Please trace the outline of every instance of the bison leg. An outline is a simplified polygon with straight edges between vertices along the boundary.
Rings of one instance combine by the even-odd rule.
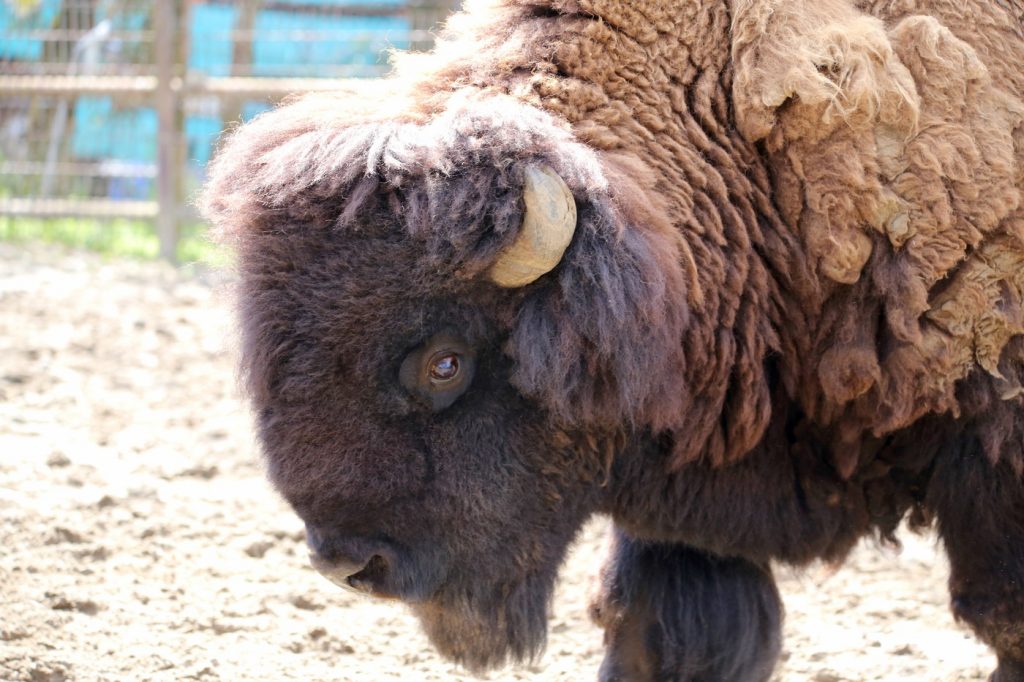
[[[1024,682],[1024,481],[1004,457],[994,466],[984,455],[974,438],[965,438],[954,442],[953,447],[938,459],[927,500],[937,516],[939,528],[950,560],[950,586],[952,610],[957,619],[967,623],[983,641],[994,649],[998,657],[998,668],[991,678],[992,682]],[[1015,448],[1020,443],[1008,443]]]
[[[768,679],[780,654],[782,606],[770,569],[741,559],[716,557],[682,545],[657,544],[633,540],[616,530],[611,555],[602,571],[600,591],[591,608],[592,618],[605,629],[606,655],[599,673],[600,682],[680,682],[718,680],[737,682],[761,682]]]

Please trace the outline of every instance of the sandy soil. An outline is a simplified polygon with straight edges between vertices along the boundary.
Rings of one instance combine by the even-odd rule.
[[[436,655],[402,606],[361,601],[333,587],[306,566],[300,524],[266,485],[233,376],[230,317],[216,281],[154,263],[104,262],[96,257],[40,247],[19,248],[0,243],[0,680],[474,680]],[[994,658],[951,620],[945,603],[945,568],[932,538],[908,536],[902,554],[864,546],[839,572],[816,566],[798,574],[779,569],[788,610],[786,651],[776,680],[825,682],[873,680],[984,680]],[[492,673],[488,680],[592,680],[601,659],[601,635],[585,616],[586,581],[598,565],[603,523],[588,526],[567,566],[555,604],[548,652],[536,665]]]

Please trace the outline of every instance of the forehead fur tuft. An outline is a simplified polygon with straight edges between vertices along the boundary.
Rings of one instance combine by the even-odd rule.
[[[316,93],[262,115],[233,132],[223,144],[209,170],[209,181],[198,203],[221,241],[235,243],[268,213],[276,217],[325,219],[322,208],[325,202],[338,210],[334,218],[347,223],[367,197],[366,183],[402,190],[421,183],[440,192],[451,193],[443,184],[474,169],[517,175],[513,169],[518,162],[542,162],[553,167],[580,199],[604,192],[608,187],[594,152],[576,142],[569,131],[543,112],[506,96],[454,96],[447,109],[429,120],[414,120],[410,117],[382,119],[352,107],[342,95]]]

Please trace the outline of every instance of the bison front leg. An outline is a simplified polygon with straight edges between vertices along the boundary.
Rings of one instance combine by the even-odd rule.
[[[606,654],[598,676],[602,682],[689,682],[703,681],[762,682],[770,677],[781,648],[782,605],[770,569],[741,559],[715,557],[683,545],[656,544],[634,540],[616,530],[610,555],[602,571],[600,589],[591,606],[591,617],[605,629]]]
[[[994,682],[1024,682],[1024,483],[1021,476],[1010,463],[1024,452],[1004,452],[1009,448],[1023,449],[1019,437],[1006,442],[1000,459],[994,466],[985,455],[980,444],[974,437],[965,435],[953,442],[952,447],[939,458],[929,489],[928,501],[938,520],[939,529],[950,560],[950,586],[952,610],[957,619],[968,624],[982,640],[994,649],[998,657],[998,667],[990,679]]]

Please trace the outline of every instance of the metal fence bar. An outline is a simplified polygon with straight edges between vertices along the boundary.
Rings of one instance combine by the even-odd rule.
[[[174,38],[177,22],[174,0],[159,0],[157,4],[154,23],[156,31],[155,52],[157,68],[156,108],[158,113],[157,189],[159,212],[157,216],[157,232],[160,246],[159,251],[161,257],[175,261],[179,230],[176,208],[179,194],[178,165],[175,150],[177,98],[173,84],[175,60],[174,49]]]
[[[327,79],[323,78],[219,77],[190,76],[183,80],[175,77],[170,80],[170,87],[175,92],[187,95],[200,94],[210,94],[230,96],[278,97],[302,92],[376,88],[376,79],[358,78]],[[67,96],[101,94],[151,96],[158,90],[158,78],[154,76],[68,76],[0,75],[0,96],[26,95]]]
[[[157,78],[150,76],[50,76],[28,75],[0,75],[0,95],[59,95],[64,96],[88,94],[148,94],[154,92],[157,86]]]
[[[158,202],[97,199],[60,199],[8,198],[0,200],[0,215],[23,217],[53,218],[62,217],[112,218],[155,219],[160,211]]]

